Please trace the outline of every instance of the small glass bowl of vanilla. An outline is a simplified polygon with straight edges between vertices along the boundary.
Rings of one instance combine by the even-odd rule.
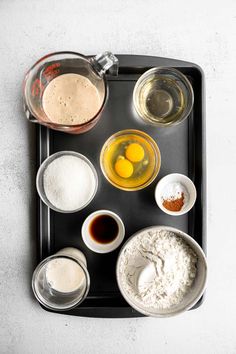
[[[161,155],[157,143],[147,134],[138,130],[127,129],[118,132],[112,135],[104,144],[100,155],[100,165],[105,178],[114,186],[122,190],[131,191],[136,191],[146,187],[157,177],[161,164]]]

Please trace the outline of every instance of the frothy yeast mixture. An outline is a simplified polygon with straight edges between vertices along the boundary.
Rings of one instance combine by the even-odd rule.
[[[46,271],[46,277],[47,281],[52,288],[57,291],[66,293],[68,292],[72,292],[78,289],[82,286],[85,281],[86,281],[84,273],[82,269],[76,262],[69,259],[63,258],[56,259],[50,260],[47,266]]]
[[[81,75],[72,73],[68,73],[59,76],[53,79],[47,86],[44,91],[42,101],[43,109],[49,120],[57,124],[74,125],[85,123],[92,119],[100,109],[102,102],[97,88],[93,85],[89,79]]]

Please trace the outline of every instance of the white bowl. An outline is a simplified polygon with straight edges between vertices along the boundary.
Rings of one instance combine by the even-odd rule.
[[[193,182],[186,176],[182,174],[175,173],[164,176],[157,184],[155,190],[155,199],[157,204],[161,210],[167,214],[176,216],[185,214],[186,213],[194,206],[196,199],[197,195],[195,186]],[[171,211],[167,209],[163,206],[163,197],[164,191],[168,185],[173,183],[180,183],[186,190],[188,194],[187,202],[185,202],[181,210],[179,211]]]
[[[158,317],[170,317],[181,313],[193,307],[202,296],[206,288],[207,270],[207,264],[205,255],[202,249],[196,241],[191,236],[175,228],[166,226],[152,226],[141,230],[136,233],[128,239],[121,249],[117,260],[116,271],[117,282],[122,295],[125,299],[134,309],[147,316]],[[166,230],[174,233],[185,241],[196,254],[197,258],[196,268],[197,270],[196,276],[191,287],[182,300],[182,301],[168,308],[159,309],[145,306],[138,301],[128,293],[122,281],[123,275],[123,271],[121,266],[124,255],[128,255],[130,264],[136,264],[141,261],[137,258],[132,259],[128,249],[131,243],[137,238],[142,239],[145,234],[147,233],[151,235],[156,231],[160,231],[161,230]],[[127,276],[127,281],[130,286],[130,278]],[[134,282],[134,291],[136,286],[137,282]],[[155,244],[153,244],[153,248],[155,249]],[[141,272],[141,265],[140,270]]]
[[[82,231],[81,229],[82,237],[82,238],[87,247],[93,251],[97,253],[108,253],[114,250],[118,247],[119,247],[122,242],[124,238],[125,232],[125,228],[123,223],[120,217],[115,213],[109,210],[98,210],[89,215],[85,220],[82,226]],[[104,244],[95,241],[91,236],[89,232],[89,226],[92,220],[99,215],[108,215],[114,218],[118,225],[118,234],[117,236],[112,242]]]

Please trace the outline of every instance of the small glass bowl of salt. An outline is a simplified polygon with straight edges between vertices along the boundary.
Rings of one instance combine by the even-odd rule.
[[[57,212],[66,213],[71,213],[79,211],[88,205],[92,200],[97,192],[98,184],[98,177],[95,168],[89,159],[82,154],[72,151],[61,151],[49,156],[41,165],[38,171],[36,179],[36,185],[38,193],[42,201],[49,207]]]

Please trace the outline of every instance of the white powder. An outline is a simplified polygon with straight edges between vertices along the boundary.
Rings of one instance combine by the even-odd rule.
[[[176,183],[171,183],[167,185],[164,189],[162,193],[162,200],[175,200],[181,198],[183,192],[184,198],[184,204],[188,204],[189,200],[189,195],[185,187],[180,183],[174,182]]]
[[[119,275],[123,290],[128,296],[142,306],[155,309],[166,309],[181,302],[183,298],[190,288],[196,275],[197,269],[196,270],[197,257],[191,248],[178,236],[172,232],[164,230],[160,230],[153,232],[148,231],[132,239],[122,253],[120,258]]]
[[[46,196],[51,203],[53,205],[60,210],[69,211],[75,210],[85,205],[92,196],[96,187],[96,183],[93,171],[86,161],[78,157],[69,155],[65,155],[57,158],[48,165],[44,172],[43,179],[43,185]]]
[[[58,259],[54,259],[48,262],[46,270],[46,277],[47,281],[52,288],[57,291],[66,293],[68,292],[72,292],[80,288],[84,284],[86,280],[85,275],[83,269],[74,261],[69,259],[63,258]]]

